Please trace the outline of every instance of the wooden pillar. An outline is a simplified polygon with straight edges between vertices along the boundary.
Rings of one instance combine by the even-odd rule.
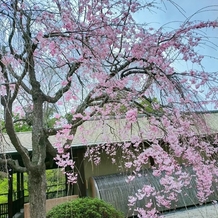
[[[22,175],[20,177],[20,181],[21,195],[22,206],[24,209],[24,202],[25,204],[24,199],[24,174],[23,173],[19,174]]]
[[[84,160],[85,148],[78,148],[73,150],[73,159],[75,162],[75,170],[76,170],[78,174],[77,185],[78,189],[78,193],[80,197],[84,197],[87,196],[86,189],[85,170],[84,172]]]
[[[65,184],[66,196],[68,196],[68,188],[67,177],[65,173]]]
[[[17,172],[17,199],[20,199],[21,197],[21,185],[20,178],[20,174],[21,173]]]
[[[17,201],[18,199],[17,204],[19,204],[19,210],[23,208],[24,208],[24,195],[23,191],[24,193],[23,186],[23,173],[17,172]]]
[[[13,171],[14,170],[10,169],[8,171],[8,218],[12,218],[13,216]]]

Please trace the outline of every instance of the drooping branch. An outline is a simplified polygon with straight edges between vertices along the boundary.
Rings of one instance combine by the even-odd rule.
[[[18,54],[16,53],[14,48],[13,47],[13,40],[15,33],[18,23],[16,23],[17,15],[17,11],[18,13],[17,7],[18,1],[13,1],[15,2],[11,4],[11,5],[13,9],[13,16],[11,16],[8,14],[6,14],[8,15],[4,14],[8,17],[12,20],[11,31],[8,38],[8,43],[10,51],[10,53],[15,57],[13,58],[23,60],[23,57],[26,52],[24,48],[23,52],[20,54]],[[21,17],[20,15],[20,21],[21,19],[22,15]]]
[[[14,10],[14,12],[12,20],[12,25],[11,26],[12,28],[8,38],[8,42],[11,54],[14,55],[15,54],[12,44],[12,40],[15,32],[16,22],[15,23],[16,15],[16,10]]]
[[[100,96],[92,98],[92,96],[94,93],[93,89],[92,91],[90,91],[86,98],[83,101],[79,106],[78,104],[77,110],[76,108],[75,114],[84,114],[85,110],[89,107],[93,106],[103,107],[105,103],[107,103],[109,99],[109,96],[106,94],[104,94]],[[70,121],[72,132],[75,132],[78,126],[79,126],[85,122],[85,120],[81,118],[78,118],[78,119]],[[44,129],[44,133],[45,132],[47,136],[49,136],[57,134],[57,132],[63,129],[62,127],[58,128],[54,128]],[[91,117],[95,115],[96,111],[97,110],[95,110],[91,112],[89,116]]]
[[[29,94],[31,94],[31,89],[27,87],[28,86],[24,83],[23,79],[26,75],[28,71],[27,72],[28,66],[26,62],[25,65],[25,66],[21,75],[20,76],[16,74],[10,64],[8,67],[8,69],[11,75],[16,79],[17,79],[17,82],[15,83],[15,87],[13,95],[11,98],[12,103],[16,98],[18,94],[18,92],[20,88],[20,86]]]

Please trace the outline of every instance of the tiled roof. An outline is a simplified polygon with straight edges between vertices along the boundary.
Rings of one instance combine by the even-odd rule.
[[[98,120],[92,120],[84,122],[80,127],[78,127],[76,135],[75,135],[72,143],[72,147],[76,147],[89,145],[93,145],[105,143],[111,143],[127,141],[131,141],[133,136],[139,135],[142,139],[147,140],[147,134],[146,129],[148,129],[149,124],[146,117],[138,117],[138,123],[134,125],[132,125],[130,129],[123,128],[126,124],[125,119],[109,119],[104,121]],[[218,113],[208,113],[204,115],[208,124],[209,124],[210,130],[207,132],[218,133]],[[16,151],[9,139],[8,135],[4,134],[1,141],[0,146],[0,153],[12,153],[16,152]],[[29,132],[18,132],[17,135],[21,142],[23,146],[30,150],[32,149],[31,138],[33,133]],[[199,134],[207,134],[206,129],[203,130],[201,125],[198,125],[197,121],[197,130],[194,130]],[[48,138],[53,145],[56,142],[55,135]],[[156,136],[157,138],[161,138],[163,133],[159,132]]]

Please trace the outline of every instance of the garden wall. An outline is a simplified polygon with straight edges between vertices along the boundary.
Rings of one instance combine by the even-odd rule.
[[[58,198],[50,199],[46,200],[46,212],[47,212],[53,208],[55,206],[68,201],[78,198],[78,196],[76,195],[71,195],[73,196],[69,196]],[[29,203],[25,204],[24,205],[24,218],[30,218],[29,209]]]

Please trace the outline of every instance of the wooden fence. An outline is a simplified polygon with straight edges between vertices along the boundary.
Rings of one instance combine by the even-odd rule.
[[[23,208],[24,208],[24,204],[29,202],[29,198],[28,196],[24,196],[24,189],[23,191],[15,192],[13,194],[12,200],[7,202],[8,203],[0,203],[0,218],[11,218]],[[64,190],[51,191],[46,193],[46,199],[51,199],[63,197],[67,195],[67,193],[66,189],[62,189]],[[0,196],[7,196],[7,200],[8,198],[9,200],[8,193],[2,193],[4,194],[0,194]]]

